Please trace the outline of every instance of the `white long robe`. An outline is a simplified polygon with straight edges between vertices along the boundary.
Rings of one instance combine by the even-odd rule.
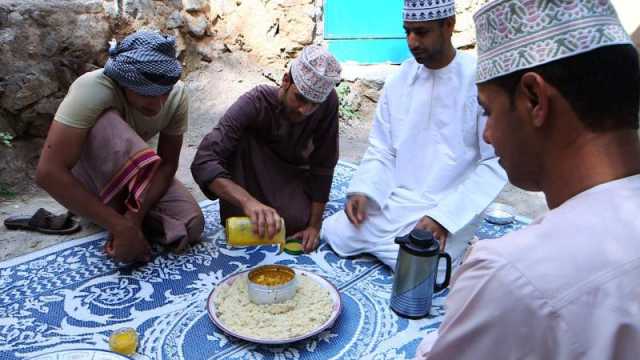
[[[378,106],[369,140],[369,146],[350,185],[349,193],[364,193],[371,199],[366,222],[358,228],[349,223],[344,212],[335,214],[323,223],[322,236],[340,256],[350,256],[365,252],[373,254],[394,270],[398,248],[394,241],[395,237],[407,234],[423,216],[429,216],[437,221],[451,233],[456,233],[483,211],[506,184],[506,175],[498,163],[492,147],[483,141],[482,134],[486,120],[477,101],[475,78],[476,59],[471,55],[458,52],[452,62],[442,69],[431,70],[411,59],[404,62],[398,72],[386,82]]]
[[[468,257],[454,275],[446,306],[446,314],[438,337],[432,333],[426,336],[418,350],[418,358],[439,359],[594,359],[640,359],[640,174],[599,185],[575,196],[524,229],[497,239],[479,241],[471,247]]]

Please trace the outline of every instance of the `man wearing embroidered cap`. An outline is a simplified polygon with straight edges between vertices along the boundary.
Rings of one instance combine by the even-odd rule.
[[[455,23],[455,6],[453,0],[405,0],[403,16],[408,45],[413,55],[385,85],[374,121],[368,148],[350,185],[345,212],[338,213],[327,219],[323,226],[323,237],[339,255],[348,256],[366,252],[374,255],[394,270],[398,251],[394,239],[416,228],[430,230],[444,247],[449,234],[456,234],[484,210],[505,185],[506,176],[498,164],[492,148],[481,139],[486,118],[481,116],[474,79],[476,60],[471,55],[456,51],[451,42],[451,38]]]
[[[334,89],[340,80],[341,67],[332,55],[320,46],[306,46],[298,58],[292,62],[288,73],[284,75],[280,87],[258,86],[242,96],[232,105],[214,128],[202,141],[191,167],[194,178],[206,195],[211,199],[220,198],[222,223],[231,216],[250,216],[258,234],[272,236],[280,230],[281,218],[285,220],[286,234],[302,239],[304,251],[310,252],[318,246],[318,235],[325,205],[328,199],[334,168],[338,159],[338,98]]]
[[[187,129],[188,97],[183,85],[179,80],[182,70],[175,56],[175,41],[172,37],[149,31],[139,31],[112,45],[105,68],[84,74],[73,83],[57,111],[49,132],[37,169],[36,181],[57,200],[75,213],[89,218],[108,230],[111,238],[106,247],[107,254],[123,262],[147,261],[151,258],[150,238],[174,246],[180,251],[188,244],[199,241],[204,225],[204,218],[198,205],[185,187],[174,178],[178,165],[183,136]],[[145,143],[159,132],[157,153]]]
[[[512,183],[527,190],[544,192],[551,210],[526,228],[499,239],[480,241],[474,244],[454,278],[447,303],[447,312],[438,337],[427,336],[417,352],[420,359],[636,359],[640,353],[640,155],[640,141],[637,134],[640,90],[640,73],[637,53],[608,0],[546,0],[538,1],[498,0],[485,5],[475,16],[479,52],[478,77],[479,98],[489,117],[484,136],[493,145]]]

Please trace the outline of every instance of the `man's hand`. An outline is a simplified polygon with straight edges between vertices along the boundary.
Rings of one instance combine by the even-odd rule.
[[[368,200],[367,196],[363,194],[353,194],[348,197],[347,203],[345,207],[345,211],[348,218],[351,223],[356,226],[360,225],[365,221],[367,216]]]
[[[139,229],[142,229],[142,226],[144,218],[144,214],[141,213],[143,212],[137,211],[139,212],[134,212],[130,210],[127,210],[124,215],[125,219],[129,220],[131,223]]]
[[[428,216],[424,216],[418,223],[415,228],[418,229],[426,230],[430,231],[439,242],[440,244],[440,249],[442,253],[445,249],[447,238],[449,233],[444,227],[434,220]]]
[[[129,221],[125,221],[125,224],[118,226],[111,231],[111,238],[104,247],[108,255],[119,261],[127,263],[140,262],[147,262],[151,260],[151,247],[149,243],[142,233],[141,229]]]
[[[243,210],[248,217],[250,218],[253,225],[253,231],[261,237],[267,236],[271,239],[281,230],[282,224],[281,218],[275,209],[265,205],[254,199],[252,199],[243,204]]]
[[[301,239],[302,241],[303,250],[307,253],[314,251],[318,247],[319,243],[319,237],[320,229],[310,226],[305,229],[291,236],[293,238]]]

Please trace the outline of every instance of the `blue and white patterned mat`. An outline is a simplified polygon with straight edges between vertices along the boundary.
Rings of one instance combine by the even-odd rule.
[[[257,359],[411,359],[423,335],[437,328],[442,320],[445,291],[435,296],[431,317],[414,321],[399,318],[389,308],[388,303],[392,282],[391,271],[375,259],[365,256],[354,259],[340,259],[325,243],[313,254],[303,256],[277,255],[275,247],[236,249],[227,248],[216,202],[205,202],[203,206],[206,219],[205,241],[182,255],[161,252],[152,263],[140,268],[118,267],[103,254],[104,233],[69,242],[0,264],[0,359],[22,359],[57,350],[84,348],[108,349],[108,337],[113,330],[124,327],[136,328],[140,337],[137,359]],[[334,327],[313,338],[286,346],[260,346],[225,336],[209,320],[205,307],[207,296],[220,280],[259,264],[281,263],[317,273],[335,284],[340,291],[344,306],[342,314]],[[342,210],[346,188],[356,167],[341,162],[337,168],[326,215]],[[496,237],[513,230],[514,226],[490,226],[484,223],[478,234],[481,238]]]

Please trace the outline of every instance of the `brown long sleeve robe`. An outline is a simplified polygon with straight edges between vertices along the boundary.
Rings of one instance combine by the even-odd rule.
[[[263,85],[256,87],[243,95],[231,106],[213,129],[202,141],[191,166],[192,175],[206,196],[213,200],[218,197],[207,188],[218,177],[231,179],[246,190],[259,201],[274,208],[284,218],[288,236],[305,228],[309,222],[311,202],[327,202],[334,170],[338,157],[338,98],[335,91],[308,117],[302,123],[294,124],[286,120],[283,106],[279,100],[277,87]],[[230,216],[245,216],[242,210],[220,199],[222,224]]]

